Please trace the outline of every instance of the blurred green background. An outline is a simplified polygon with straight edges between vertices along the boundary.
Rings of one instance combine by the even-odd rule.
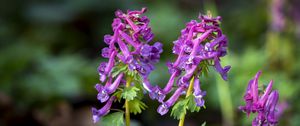
[[[285,108],[278,125],[295,126],[300,126],[300,100],[296,100],[300,95],[300,52],[299,48],[300,32],[300,1],[294,0],[53,0],[31,0],[27,1],[19,0],[0,0],[0,126],[18,126],[23,125],[40,126],[88,126],[92,124],[91,106],[99,108],[103,105],[96,98],[96,91],[93,84],[99,83],[97,69],[98,64],[105,59],[101,58],[100,51],[104,47],[103,36],[112,33],[111,26],[115,10],[140,9],[144,7],[149,7],[146,15],[150,18],[153,31],[155,35],[155,40],[164,43],[164,51],[156,70],[151,75],[151,83],[163,86],[167,83],[169,76],[167,72],[166,61],[174,61],[175,56],[171,56],[172,43],[180,34],[180,30],[185,27],[185,23],[198,17],[199,13],[205,13],[209,10],[215,15],[223,16],[222,28],[229,40],[229,53],[222,61],[222,65],[232,65],[227,82],[222,81],[212,68],[208,77],[201,78],[202,90],[207,90],[206,103],[206,108],[197,113],[188,113],[186,120],[186,126],[200,126],[204,121],[209,126],[251,125],[252,116],[247,119],[245,114],[238,110],[238,106],[244,105],[243,95],[249,81],[259,69],[263,71],[259,84],[267,84],[272,78],[274,82],[274,88],[280,91],[280,105]],[[146,97],[145,101],[150,107],[140,115],[132,115],[133,125],[140,126],[173,126],[179,122],[168,115],[160,116],[156,111],[158,103]],[[121,105],[116,104],[112,107],[120,107]]]

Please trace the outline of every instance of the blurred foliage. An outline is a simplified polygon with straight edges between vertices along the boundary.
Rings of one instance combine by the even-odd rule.
[[[117,126],[124,126],[124,119],[123,115],[124,117],[124,112],[116,112],[114,113],[108,114],[108,115],[102,118],[101,117],[101,122],[99,126],[112,126],[110,125]]]
[[[279,90],[281,103],[287,103],[288,107],[281,116],[280,125],[287,125],[296,126],[300,125],[300,102],[297,98],[300,94],[300,73],[300,66],[299,35],[300,22],[297,9],[299,5],[296,0],[285,1],[285,15],[286,25],[282,31],[273,31],[270,27],[271,21],[270,1],[257,0],[251,1],[227,0],[223,1],[219,0],[210,1],[202,0],[172,0],[156,1],[124,0],[120,1],[114,0],[86,0],[34,1],[0,1],[0,112],[0,125],[19,125],[23,124],[34,125],[50,125],[48,121],[41,120],[37,113],[44,112],[48,115],[43,117],[52,119],[58,109],[56,105],[63,101],[71,108],[69,115],[76,118],[80,113],[81,108],[102,105],[96,98],[96,91],[93,84],[99,83],[97,69],[98,64],[103,60],[100,56],[100,51],[105,45],[102,40],[105,34],[111,34],[111,23],[113,19],[115,10],[138,9],[142,7],[148,7],[147,15],[151,20],[150,24],[155,35],[154,41],[161,41],[164,45],[164,50],[161,61],[157,64],[156,69],[151,75],[151,83],[163,86],[167,83],[169,76],[165,62],[174,60],[174,55],[171,55],[173,42],[178,36],[186,23],[192,19],[196,19],[199,13],[205,13],[209,10],[223,17],[222,27],[229,40],[229,53],[222,61],[222,65],[231,65],[232,69],[229,73],[227,85],[230,94],[218,94],[219,75],[209,72],[208,76],[202,76],[201,85],[203,90],[207,90],[206,103],[206,108],[197,113],[188,114],[186,121],[187,125],[199,125],[206,121],[207,125],[214,126],[226,122],[222,116],[229,117],[233,115],[235,125],[243,125],[250,124],[253,117],[247,119],[246,115],[238,110],[238,106],[243,104],[243,94],[249,81],[259,69],[263,71],[259,84],[267,84],[272,78],[274,82],[274,89]],[[144,126],[155,125],[161,126],[166,125],[176,125],[177,121],[171,117],[161,116],[155,112],[159,104],[145,96],[148,107],[141,115],[133,116],[133,120]],[[222,103],[218,96],[231,97],[232,103]],[[84,125],[91,125],[91,117],[90,109],[84,109],[90,116],[86,116],[88,123],[77,123]],[[223,109],[234,113],[221,113]],[[113,107],[121,109],[122,105],[117,105]]]

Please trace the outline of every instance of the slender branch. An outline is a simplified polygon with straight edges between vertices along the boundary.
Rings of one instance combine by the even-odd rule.
[[[186,94],[186,98],[191,94],[192,94],[193,89],[194,85],[194,75],[191,80]],[[181,119],[180,118],[179,125],[177,126],[184,126],[185,115],[185,113]]]
[[[130,126],[130,117],[129,104],[127,98],[125,101],[125,114],[126,126]],[[132,79],[130,76],[127,76],[126,81],[126,87],[130,87],[130,86]]]

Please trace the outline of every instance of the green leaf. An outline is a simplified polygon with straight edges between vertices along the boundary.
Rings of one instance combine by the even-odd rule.
[[[149,107],[144,103],[141,101],[137,99],[132,99],[134,100],[128,101],[129,107],[129,109],[130,113],[134,113],[134,115],[139,114],[143,111],[141,110],[144,110]],[[125,108],[125,106],[122,107]]]
[[[139,90],[141,90],[136,87],[132,86],[130,87],[126,87],[123,91],[121,95],[121,97],[127,100],[131,101],[132,100],[137,96],[138,92]]]
[[[134,77],[136,73],[134,72],[136,71],[130,71],[130,70],[127,72],[129,76]]]
[[[125,72],[127,69],[128,68],[127,65],[121,64],[113,68],[112,73],[112,77],[115,77],[121,73],[121,72]]]
[[[196,112],[194,111],[198,112],[200,109],[200,107],[196,106],[196,104],[194,100],[194,95],[189,95],[188,97],[182,100],[179,100],[173,107],[171,112],[171,116],[175,117],[174,118],[179,120],[179,119],[183,118],[183,116],[188,112],[185,110],[190,110],[192,112]]]
[[[134,80],[134,84],[136,84],[134,86],[140,90],[137,92],[137,96],[135,98],[140,100],[143,99],[144,95],[144,91],[143,93],[144,87],[142,86],[142,82],[139,80]]]
[[[194,98],[195,98],[194,95],[190,95],[186,98],[188,99],[187,105],[188,107],[186,108],[192,112],[196,112],[194,111],[199,112],[200,108],[200,107],[197,106],[195,101]]]
[[[124,117],[123,119],[124,112],[114,112],[116,113],[112,113],[105,116],[101,118],[101,122],[100,125],[103,126],[124,126]]]
[[[185,113],[186,115],[187,104],[188,100],[184,99],[185,100],[181,100],[176,103],[173,107],[171,113],[171,117],[172,115],[175,119],[179,120],[184,117]]]

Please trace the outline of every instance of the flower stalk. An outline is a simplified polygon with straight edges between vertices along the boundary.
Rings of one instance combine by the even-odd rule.
[[[195,81],[194,75],[191,80],[186,94],[186,98],[190,95],[191,95],[193,90],[194,84],[194,79]],[[177,126],[184,126],[185,114],[184,115],[181,119],[180,118],[179,125]]]
[[[129,103],[127,102],[129,102],[126,98],[125,103],[125,116],[126,126],[130,126],[130,116]],[[126,86],[127,88],[131,86],[130,85],[132,80],[132,78],[128,76],[126,79]]]

